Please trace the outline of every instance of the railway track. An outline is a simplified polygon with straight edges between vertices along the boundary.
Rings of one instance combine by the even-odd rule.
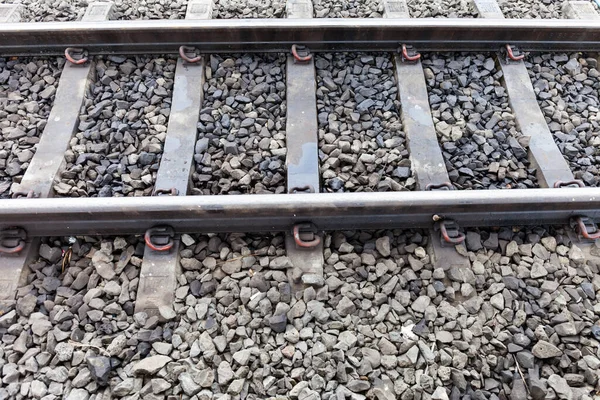
[[[598,222],[600,218],[598,179],[598,70],[598,15],[590,2],[565,2],[560,20],[513,20],[516,6],[481,0],[455,7],[450,17],[480,16],[473,19],[410,19],[414,16],[444,16],[443,9],[398,1],[339,5],[297,0],[256,11],[226,3],[192,0],[187,5],[150,2],[140,9],[102,2],[82,8],[62,6],[59,22],[18,22],[21,13],[32,21],[53,19],[13,5],[0,4],[0,110],[2,141],[0,156],[0,266],[1,398],[277,398],[385,399],[534,398],[593,399],[599,395],[600,337]],[[523,10],[557,17],[556,5]],[[161,20],[108,21],[160,15]],[[234,24],[222,18],[249,17]]]

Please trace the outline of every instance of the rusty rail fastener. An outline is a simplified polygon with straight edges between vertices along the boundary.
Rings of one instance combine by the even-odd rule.
[[[454,190],[454,186],[449,182],[444,182],[439,184],[435,184],[431,183],[426,185],[425,189],[426,191],[441,190]]]
[[[8,228],[0,231],[0,253],[13,254],[21,252],[25,246],[27,237],[26,231],[22,228]]]
[[[166,196],[164,195],[171,196],[176,196],[180,193],[179,192],[177,188],[173,187],[169,189],[156,189],[153,193],[152,195],[155,196]]]
[[[301,45],[293,44],[291,48],[291,52],[294,58],[294,62],[300,64],[305,64],[312,60],[313,56],[310,52],[310,50],[305,46]]]
[[[311,248],[316,246],[320,244],[321,240],[320,236],[316,232],[316,227],[311,223],[300,223],[293,226],[293,235],[295,242],[298,247],[307,248]],[[307,240],[301,237],[302,234],[312,234],[312,239]]]
[[[314,193],[315,191],[313,186],[311,185],[306,185],[302,186],[296,186],[290,189],[289,192],[290,194],[305,193]]]
[[[591,240],[595,240],[600,238],[600,231],[595,223],[591,218],[583,216],[572,217],[570,223],[571,228],[575,229],[583,238]]]
[[[12,193],[11,198],[15,199],[20,198],[36,198],[40,196],[35,192],[32,190],[28,190],[30,191],[16,191]]]
[[[463,233],[459,231],[459,227],[455,221],[449,220],[442,220],[437,222],[434,228],[439,229],[442,239],[447,243],[455,245],[460,244],[464,241],[466,237]]]
[[[409,49],[411,50],[414,48],[411,46],[407,46],[406,44],[402,44],[401,47],[401,53],[403,61],[407,61],[414,62],[420,59],[421,58],[421,54],[415,51],[413,55],[409,55]]]
[[[513,49],[510,44],[506,44],[505,46],[507,55],[508,58],[513,61],[520,61],[524,59],[525,57],[525,55],[523,54],[515,55]]]
[[[202,56],[201,55],[197,54],[197,50],[195,47],[184,46],[180,46],[179,50],[179,54],[182,59],[188,63],[195,63],[199,62],[202,58]],[[196,54],[194,57],[190,57],[186,54],[188,53],[192,53]]]
[[[579,180],[575,179],[577,180],[565,181],[556,181],[554,184],[554,188],[558,188],[572,186],[577,185],[575,186],[581,187],[585,187],[585,183],[581,180]]]
[[[144,236],[145,243],[151,250],[162,252],[171,250],[174,244],[173,238],[175,234],[174,229],[170,226],[157,226],[147,230]]]
[[[64,54],[66,59],[70,62],[75,65],[80,65],[85,63],[88,61],[87,52],[82,48],[78,48],[68,47],[67,49],[66,47]],[[81,57],[82,58],[76,59],[74,57],[74,53],[79,53]]]

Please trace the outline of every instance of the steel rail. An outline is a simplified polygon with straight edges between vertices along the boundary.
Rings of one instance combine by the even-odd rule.
[[[236,232],[287,231],[296,223],[313,222],[320,230],[431,227],[435,216],[452,219],[462,227],[481,226],[564,224],[573,216],[586,216],[596,220],[600,220],[600,188],[564,188],[551,189],[409,192],[318,194],[175,196],[120,198],[92,198],[16,199],[0,200],[0,228],[21,227],[31,236],[139,234],[156,225],[170,225],[178,232]]]
[[[181,45],[192,46],[205,53],[256,52],[287,52],[293,44],[307,45],[311,51],[396,51],[401,43],[412,44],[418,51],[497,51],[508,43],[527,51],[600,51],[600,24],[594,21],[570,20],[517,20],[455,19],[391,19],[258,19],[222,20],[139,20],[133,21],[79,22],[10,23],[0,25],[0,55],[62,54],[66,47],[83,47],[91,54],[116,53],[176,53]]]

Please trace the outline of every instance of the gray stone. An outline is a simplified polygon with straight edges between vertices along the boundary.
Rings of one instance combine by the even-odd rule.
[[[537,358],[544,359],[562,356],[562,351],[552,344],[548,342],[543,340],[539,340],[532,349],[532,352]]]
[[[87,358],[87,365],[92,377],[98,384],[102,386],[107,385],[112,367],[110,358],[103,356],[91,356]]]
[[[164,367],[167,363],[171,361],[170,357],[162,355],[155,355],[141,360],[134,364],[132,370],[132,374],[137,375],[143,375],[145,374],[150,375],[154,374]]]

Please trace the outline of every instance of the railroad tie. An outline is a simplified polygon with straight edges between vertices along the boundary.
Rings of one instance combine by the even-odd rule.
[[[512,48],[510,43],[505,43],[507,54],[500,52],[496,54],[496,60],[503,74],[504,83],[508,94],[509,102],[514,114],[517,125],[523,135],[529,138],[528,157],[533,167],[537,169],[537,176],[540,187],[554,187],[555,183],[561,181],[565,182],[574,180],[573,174],[555,142],[540,108],[537,102],[535,93],[526,67],[523,61],[522,55],[515,55],[516,50]],[[504,16],[495,0],[474,0],[475,7],[483,18],[496,19],[504,19]]]
[[[304,48],[301,42],[293,45],[287,58],[286,75],[286,92],[287,104],[286,137],[287,152],[286,159],[287,181],[287,192],[300,196],[304,193],[320,193],[320,180],[318,150],[318,136],[315,69],[314,60],[309,48]],[[323,233],[310,224],[300,222],[290,231],[286,232],[286,251],[291,265],[288,269],[288,276],[293,290],[298,291],[305,285],[320,287],[324,286],[323,271]],[[288,0],[286,4],[287,18],[313,18],[313,9],[311,0]]]
[[[504,82],[517,125],[524,136],[529,138],[528,155],[530,162],[537,170],[537,176],[540,187],[547,188],[552,188],[562,183],[575,182],[574,175],[556,143],[539,106],[527,69],[523,61],[525,55],[515,55],[513,50],[507,42],[505,53],[499,52],[496,56],[497,63],[502,71]],[[591,4],[583,1],[566,2],[563,8],[565,15],[573,19],[596,20],[600,18]],[[504,19],[504,15],[495,0],[474,0],[475,7],[482,17],[492,19]],[[587,260],[599,259],[590,253],[594,247],[593,240],[583,239],[576,230],[567,228],[567,233],[573,242],[585,252]]]
[[[69,146],[70,141],[79,123],[79,113],[93,76],[95,64],[93,58],[86,62],[81,62],[82,58],[78,58],[75,63],[66,61],[61,75],[54,102],[35,154],[20,184],[12,190],[13,197],[35,197],[44,198],[53,196],[53,187],[55,179],[60,176],[65,164],[64,155]],[[17,288],[23,283],[28,271],[27,265],[37,254],[39,246],[39,238],[27,239],[24,249],[17,254],[0,253],[0,305],[12,304]],[[114,4],[110,2],[93,2],[88,7],[81,21],[90,22],[102,21],[110,18]],[[16,18],[20,18],[18,8],[10,12],[0,11],[0,22],[16,22]],[[3,6],[0,10],[7,10]]]
[[[196,48],[181,46],[175,73],[171,112],[169,118],[163,153],[157,175],[154,191],[154,196],[187,196],[192,169],[194,152],[197,135],[197,126],[203,101],[204,93],[203,89],[205,76],[205,56],[198,56]],[[156,236],[148,233],[141,269],[135,308],[136,312],[145,312],[149,315],[160,315],[159,310],[161,306],[172,306],[175,299],[175,292],[178,277],[181,272],[180,263],[180,239],[176,237],[170,238],[159,231]],[[212,18],[213,0],[192,0],[187,4],[186,19],[195,20]],[[169,245],[156,246],[151,242],[158,236],[168,241]]]
[[[570,19],[587,20],[600,20],[600,14],[598,14],[594,5],[586,1],[568,1],[563,4],[563,14]],[[600,266],[600,255],[594,240],[584,239],[576,229],[568,229],[567,233],[572,242],[576,244],[582,251],[586,259],[586,262],[591,261]]]
[[[438,140],[431,113],[426,83],[419,55],[410,51],[407,44],[400,44],[399,54],[395,54],[394,60],[399,100],[401,104],[401,116],[406,136],[411,164],[411,168],[416,180],[418,190],[453,189],[450,181]],[[463,243],[449,243],[442,238],[441,232],[430,229],[429,252],[435,267],[447,270],[453,267],[462,268],[471,267],[468,258],[463,255],[466,251]],[[384,18],[410,18],[408,8],[405,0],[384,0]],[[461,246],[461,253],[457,252],[455,246]],[[454,234],[460,235],[455,229]],[[453,238],[449,240],[460,241]]]

